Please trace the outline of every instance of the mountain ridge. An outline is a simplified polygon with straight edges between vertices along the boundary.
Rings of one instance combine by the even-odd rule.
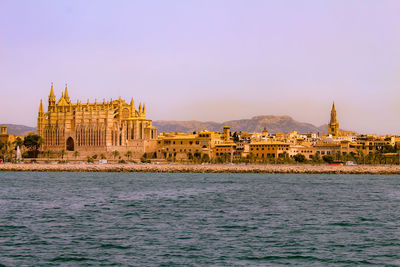
[[[258,115],[247,119],[231,120],[219,123],[220,122],[208,121],[204,122],[195,120],[184,121],[170,120],[163,120],[153,121],[153,125],[157,128],[159,133],[164,132],[189,132],[206,130],[211,131],[222,131],[223,126],[231,126],[231,131],[257,132],[261,132],[265,127],[270,133],[285,132],[290,132],[295,130],[301,133],[312,132],[318,133],[327,132],[327,123],[318,127],[310,123],[300,122],[287,115],[283,115],[279,116],[275,115]]]
[[[153,121],[153,124],[157,129],[159,133],[166,132],[181,132],[190,133],[195,131],[198,132],[204,130],[220,132],[224,126],[230,126],[232,132],[261,132],[265,127],[270,133],[285,132],[290,132],[295,130],[301,133],[313,132],[318,133],[327,132],[328,130],[327,123],[318,127],[310,123],[300,122],[287,115],[258,115],[247,119],[230,120],[225,122],[203,121],[191,120],[187,121],[171,120],[161,120]],[[36,132],[36,128],[23,125],[11,124],[0,124],[8,127],[8,133],[21,136],[22,135],[26,135],[30,132]]]

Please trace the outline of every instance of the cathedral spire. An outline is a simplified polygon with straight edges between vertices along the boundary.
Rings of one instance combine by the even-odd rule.
[[[135,117],[135,109],[133,97],[131,99],[130,106],[131,110],[130,108],[131,112],[131,117]]]
[[[41,116],[45,113],[44,112],[42,101],[42,98],[40,101],[39,112],[39,116]]]
[[[53,86],[53,82],[51,82],[51,88],[49,98],[50,98],[54,97],[55,99],[54,89]]]
[[[48,101],[48,107],[50,111],[51,107],[55,106],[56,98],[54,92],[53,85],[53,81],[51,84],[50,96],[49,94]]]
[[[64,97],[68,104],[69,102],[70,104],[70,99],[68,94],[67,85],[68,84],[65,84],[65,88]]]
[[[142,111],[145,116],[146,110],[145,104],[143,104],[143,105],[143,110]]]

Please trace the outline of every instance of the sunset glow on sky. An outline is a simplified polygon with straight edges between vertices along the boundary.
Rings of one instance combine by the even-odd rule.
[[[78,99],[83,102],[120,97],[146,103],[147,117],[154,120],[195,120],[220,121],[249,118],[256,115],[288,115],[297,120],[312,123],[318,126],[328,122],[332,101],[335,101],[341,128],[362,133],[400,133],[400,1],[373,0],[297,1],[255,1],[214,0],[196,1],[81,1],[24,1],[2,0],[0,4],[0,122],[35,126],[40,99],[46,103],[50,88],[50,82],[54,82],[56,97],[60,96],[65,84],[68,83],[69,95],[74,103]]]

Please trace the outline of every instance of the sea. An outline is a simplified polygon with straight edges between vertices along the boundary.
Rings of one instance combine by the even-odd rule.
[[[400,175],[389,175],[241,174],[149,173],[80,173],[0,172],[0,266],[275,266],[286,265],[309,266],[356,266],[373,265],[400,266]]]

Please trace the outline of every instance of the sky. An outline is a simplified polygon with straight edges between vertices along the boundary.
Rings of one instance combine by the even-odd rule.
[[[200,1],[182,0],[138,1],[64,0],[0,0],[0,122],[35,126],[40,99],[46,103],[52,81],[58,99],[66,83],[72,101],[80,100],[84,102],[122,97],[128,101],[133,97],[137,106],[141,102],[146,104],[147,117],[154,120],[183,120],[222,121],[248,118],[258,115],[288,115],[299,121],[308,122],[318,126],[329,122],[332,102],[335,103],[341,128],[362,133],[400,133],[400,0],[304,0],[300,1],[278,0],[204,0]]]

